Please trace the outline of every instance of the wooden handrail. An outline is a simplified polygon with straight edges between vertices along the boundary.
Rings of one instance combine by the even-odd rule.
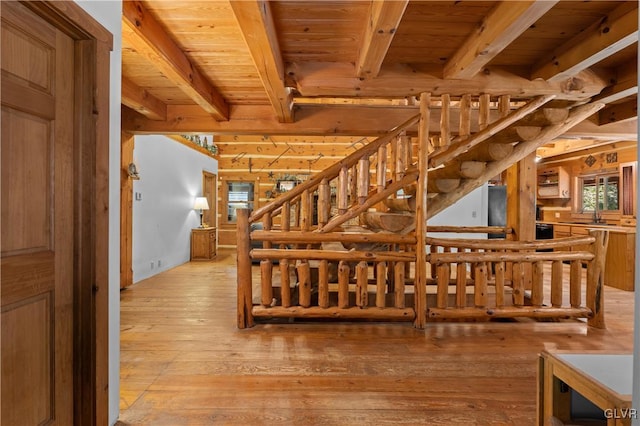
[[[513,233],[513,229],[509,227],[491,226],[480,226],[476,227],[464,226],[437,226],[427,225],[427,232],[438,233],[476,233],[499,234],[509,234]]]
[[[393,129],[385,135],[380,137],[331,166],[313,176],[308,180],[297,186],[266,205],[254,211],[249,218],[250,223],[258,220],[265,214],[270,213],[283,205],[286,201],[290,201],[296,197],[301,195],[304,191],[310,191],[314,189],[321,183],[323,179],[331,180],[337,177],[343,167],[353,167],[361,158],[370,156],[376,153],[379,147],[388,143],[396,137],[407,128],[417,123],[421,117],[419,113]]]
[[[309,250],[284,249],[253,249],[250,253],[251,258],[256,259],[271,259],[276,260],[280,259],[299,260],[320,260],[343,261],[354,261],[377,262],[391,261],[400,262],[415,262],[416,257],[414,252],[394,252],[386,251],[380,252],[358,251]]]
[[[435,253],[427,255],[427,261],[433,264],[438,265],[448,263],[455,263],[504,262],[529,262],[552,261],[591,260],[596,256],[592,252],[563,251],[561,252],[470,252],[448,253]]]
[[[360,243],[378,243],[401,244],[415,244],[416,240],[415,235],[401,235],[389,233],[372,233],[336,232],[330,233],[302,232],[262,231],[257,230],[250,233],[252,240],[263,241],[269,241],[275,243],[306,243],[337,242]]]
[[[549,240],[521,241],[473,239],[461,239],[439,238],[426,237],[426,244],[436,246],[458,248],[480,249],[493,250],[525,250],[546,249],[570,247],[576,245],[583,245],[592,244],[596,239],[591,236],[582,236],[580,237],[568,237]]]

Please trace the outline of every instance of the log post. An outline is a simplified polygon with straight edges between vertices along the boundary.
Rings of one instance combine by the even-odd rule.
[[[260,261],[261,283],[261,304],[266,307],[271,306],[273,299],[272,271],[273,267],[271,260],[265,260]]]
[[[356,163],[350,170],[349,190],[351,205],[358,205],[358,166]]]
[[[582,262],[580,261],[572,261],[570,268],[570,303],[572,307],[576,308],[580,307],[582,302],[581,295],[581,288]]]
[[[427,274],[426,254],[427,212],[428,162],[429,144],[430,105],[431,95],[428,93],[422,93],[420,97],[420,110],[421,116],[418,131],[418,164],[419,174],[416,192],[416,212],[415,216],[416,224],[416,257],[414,287],[414,298],[416,317],[414,323],[415,327],[421,329],[425,327],[426,323],[427,298],[426,296]]]
[[[471,96],[468,94],[466,94],[461,97],[459,106],[460,110],[459,117],[459,133],[458,137],[460,140],[464,140],[468,138],[470,134],[471,124]]]
[[[591,248],[595,258],[588,263],[587,268],[586,301],[587,307],[591,309],[593,313],[593,317],[588,320],[588,325],[598,328],[605,328],[604,311],[604,279],[606,258],[606,254],[609,238],[609,232],[606,230],[593,230],[588,230],[596,239]]]
[[[331,206],[330,193],[331,190],[327,179],[323,178],[318,188],[318,199],[317,208],[318,226],[321,227],[327,223],[329,219]]]
[[[368,157],[359,160],[358,165],[357,196],[358,194],[358,204],[364,204],[368,196],[369,191],[370,177],[369,169],[370,165],[370,161]]]
[[[450,94],[442,94],[441,97],[441,105],[440,128],[440,143],[439,148],[445,148],[449,146],[451,142],[450,125]]]
[[[456,308],[464,308],[466,305],[466,291],[467,277],[466,262],[458,262],[456,269]]]
[[[248,219],[250,214],[248,209],[238,209],[237,212],[237,327],[241,329],[254,326],[254,322],[252,314],[252,281],[250,251],[250,231]]]
[[[394,266],[395,284],[394,292],[395,296],[395,308],[405,308],[405,271],[404,262],[396,262]]]
[[[446,308],[448,304],[448,290],[450,279],[450,263],[442,263],[437,266],[437,295],[436,306],[439,308]]]
[[[360,261],[356,266],[356,306],[363,308],[367,307],[368,303],[368,265],[366,261]]]
[[[562,261],[552,261],[551,282],[551,303],[553,307],[562,307],[563,291],[563,265]]]
[[[490,94],[482,94],[479,98],[479,114],[478,119],[479,129],[481,130],[487,127],[490,123]]]
[[[475,307],[486,307],[488,303],[488,296],[487,289],[488,285],[487,280],[487,262],[479,262],[474,265],[475,275],[474,279],[475,283],[474,288],[474,299]]]
[[[510,112],[510,96],[508,95],[501,95],[498,99],[498,108],[499,114],[501,118],[508,116]]]
[[[395,180],[400,180],[404,177],[407,166],[406,161],[406,154],[405,131],[396,138],[396,147],[395,154],[396,158],[395,173]]]
[[[376,307],[380,308],[384,308],[386,305],[385,301],[386,299],[386,278],[387,274],[385,262],[378,262],[376,265]]]
[[[339,172],[338,184],[337,203],[338,213],[343,214],[347,212],[349,204],[349,169],[344,165]]]
[[[496,262],[495,265],[495,287],[496,307],[503,307],[505,302],[504,297],[504,293],[505,271],[505,262]]]
[[[534,263],[532,272],[533,274],[532,282],[531,305],[541,307],[543,303],[543,289],[544,291],[543,282],[544,275],[543,270],[543,262],[539,261]]]
[[[524,306],[524,288],[523,267],[522,263],[518,262],[514,262],[512,265],[512,277],[513,299],[513,304],[516,306]]]
[[[299,302],[300,306],[305,307],[309,307],[311,303],[311,281],[310,266],[307,260],[301,260],[296,267],[298,276],[298,284]]]
[[[376,171],[377,188],[377,192],[381,192],[384,188],[386,184],[386,179],[387,157],[387,148],[385,144],[378,149],[377,172]]]
[[[328,260],[323,259],[319,261],[318,278],[318,305],[322,308],[329,308],[329,292],[328,265]]]
[[[300,202],[300,227],[301,231],[305,232],[310,230],[312,222],[311,199],[309,190],[305,190],[301,195]]]
[[[344,261],[340,261],[338,267],[338,307],[343,309],[349,307],[349,283],[350,269],[348,263]]]
[[[281,305],[284,307],[290,307],[291,305],[290,277],[289,272],[289,259],[281,259],[279,262],[280,273],[281,279]]]

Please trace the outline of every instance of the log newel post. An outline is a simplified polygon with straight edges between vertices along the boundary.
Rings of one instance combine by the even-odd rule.
[[[606,255],[609,238],[609,230],[591,229],[589,231],[591,236],[595,237],[596,241],[593,244],[591,249],[595,257],[587,264],[586,303],[588,308],[592,311],[593,315],[588,321],[589,325],[596,328],[605,328],[604,313],[604,283]]]
[[[254,326],[252,312],[252,284],[251,271],[250,244],[249,209],[238,209],[237,212],[237,322],[238,328],[242,329]]]
[[[429,93],[422,93],[420,97],[420,110],[421,116],[418,131],[419,146],[418,153],[418,167],[419,173],[416,194],[416,212],[415,216],[416,224],[416,258],[414,287],[415,307],[415,311],[416,315],[414,323],[415,327],[421,329],[425,327],[426,323],[427,300],[426,293],[427,276],[426,251],[427,211],[427,187],[429,135],[430,111],[430,99],[431,97]]]

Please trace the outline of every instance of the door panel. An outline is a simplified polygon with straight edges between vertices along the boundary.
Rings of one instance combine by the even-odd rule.
[[[74,43],[69,37],[55,29],[17,2],[2,2],[2,127],[1,156],[2,160],[1,253],[1,330],[2,354],[1,361],[1,424],[73,424],[73,245],[74,241],[73,156]]]
[[[204,211],[203,218],[204,223],[211,227],[217,227],[217,180],[216,175],[208,172],[203,172],[203,191],[202,195],[207,198],[209,209]]]

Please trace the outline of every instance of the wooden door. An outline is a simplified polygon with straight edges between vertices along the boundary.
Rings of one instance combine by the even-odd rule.
[[[203,218],[204,223],[208,224],[209,227],[217,227],[217,179],[216,175],[208,172],[203,172],[203,196],[207,198],[209,210],[204,211]]]
[[[74,236],[73,209],[73,183],[74,41],[17,2],[3,2],[1,10],[2,25],[1,158],[1,345],[1,390],[2,394],[1,423],[6,425],[31,424],[73,425],[73,240]]]

